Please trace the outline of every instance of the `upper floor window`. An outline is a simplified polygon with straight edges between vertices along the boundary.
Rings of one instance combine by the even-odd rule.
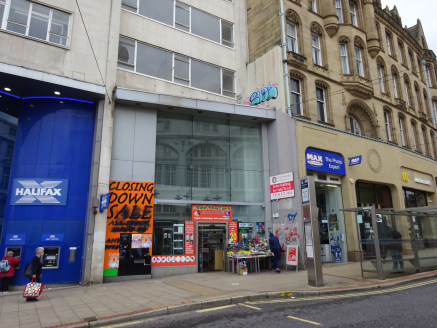
[[[51,43],[63,46],[67,46],[70,20],[70,14],[25,0],[0,0],[0,24],[1,28],[6,30],[24,35]]]
[[[337,16],[339,20],[339,23],[344,23],[343,13],[342,6],[342,0],[335,0],[336,12]]]
[[[417,72],[417,68],[414,60],[414,55],[412,51],[410,50],[408,51],[410,62],[411,68],[414,74],[418,73]]]
[[[355,47],[355,53],[356,65],[357,73],[359,76],[364,77],[364,73],[363,58],[362,49],[356,46]]]
[[[293,23],[287,23],[287,41],[288,51],[294,52],[295,53],[299,53],[298,40],[298,36],[297,25]]]
[[[399,54],[400,62],[403,64],[405,64],[404,55],[404,47],[402,42],[398,42],[398,46]]]
[[[358,135],[362,135],[362,131],[359,123],[357,119],[354,117],[350,115],[349,117],[349,121],[351,133]]]
[[[121,36],[119,42],[118,67],[170,81],[192,87],[231,97],[235,97],[235,89],[234,72],[208,63],[202,62],[192,58],[167,51],[153,46],[130,39]]]
[[[348,54],[347,43],[340,43],[340,55],[342,71],[343,74],[350,74],[349,62],[348,58]]]
[[[426,65],[426,70],[425,72],[426,76],[426,80],[428,84],[429,87],[433,87],[434,86],[432,80],[431,74],[431,70],[429,65]]]
[[[355,26],[358,26],[357,11],[357,7],[355,3],[351,1],[349,1],[350,14],[351,24]]]
[[[395,98],[399,98],[398,88],[397,83],[398,77],[396,73],[392,73],[392,81],[393,85],[394,95]]]
[[[152,0],[122,0],[122,8],[124,9],[164,23],[207,39],[230,47],[234,47],[233,30],[233,24],[217,17],[178,1],[170,0],[162,0],[158,1]]]
[[[399,116],[399,122],[398,120],[399,125],[399,129],[401,138],[401,145],[404,147],[408,146],[407,145],[406,133],[405,126],[405,119],[403,117]]]
[[[318,112],[318,120],[323,122],[327,122],[327,113],[326,104],[325,93],[325,89],[320,87],[316,87],[317,108]]]
[[[413,143],[412,146],[413,150],[420,152],[421,152],[421,149],[418,136],[417,125],[414,121],[411,122],[413,141],[412,139]]]
[[[430,145],[429,145],[427,133],[426,128],[425,126],[422,126],[422,132],[424,144],[425,152],[426,155],[431,156],[430,149]]]
[[[315,34],[311,34],[312,44],[312,50],[313,60],[314,64],[321,66],[322,66],[322,57],[320,40],[320,36],[319,36]]]
[[[293,113],[298,115],[302,115],[302,93],[301,80],[295,78],[291,78],[291,100],[292,102],[291,109]]]
[[[409,81],[407,75],[404,75],[404,83],[406,95],[406,98],[407,106],[412,107],[413,107],[413,102],[411,94],[411,86]]]
[[[392,141],[391,126],[391,120],[390,113],[386,110],[384,110],[384,121],[385,125],[386,135],[388,141]]]
[[[431,131],[430,130],[430,135],[431,145],[433,150],[434,156],[434,158],[437,158],[437,147],[436,138],[433,132]]]
[[[420,94],[419,88],[416,82],[414,87],[415,89],[415,91],[417,107],[420,113],[421,112],[423,111],[422,106],[422,100]]]
[[[381,92],[384,93],[386,92],[385,87],[385,80],[384,67],[381,65],[379,65],[377,66],[378,78]]]
[[[316,13],[318,13],[317,4],[317,0],[310,0],[311,2],[311,10]]]
[[[387,32],[386,35],[386,39],[387,51],[390,56],[393,56],[392,47],[392,38],[391,34]]]

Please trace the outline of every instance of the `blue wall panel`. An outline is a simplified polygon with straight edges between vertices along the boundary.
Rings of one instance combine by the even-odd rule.
[[[16,274],[12,284],[24,284],[29,280],[23,276],[25,265],[31,261],[36,247],[59,246],[60,250],[59,269],[44,269],[42,279],[43,283],[71,283],[80,282],[83,260],[90,173],[93,142],[95,113],[95,105],[67,100],[45,99],[22,100],[10,180],[21,178],[56,179],[68,179],[68,191],[67,202],[66,206],[42,205],[11,205],[9,194],[6,206],[4,228],[2,232],[2,240],[1,249],[4,253],[6,234],[26,234],[26,240],[22,244],[22,254],[21,267]],[[63,234],[63,241],[41,241],[42,234]],[[77,247],[75,260],[71,263],[69,247]],[[12,184],[8,187],[10,194]]]

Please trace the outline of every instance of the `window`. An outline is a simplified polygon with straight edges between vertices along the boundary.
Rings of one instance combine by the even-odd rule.
[[[417,69],[414,59],[414,55],[412,51],[410,50],[408,51],[409,55],[411,68],[414,74],[417,74]]]
[[[390,33],[386,33],[386,39],[387,51],[390,56],[393,56],[392,49],[392,38]]]
[[[433,87],[433,85],[431,77],[431,72],[430,67],[428,64],[426,67],[426,73],[425,71],[426,76],[426,80],[428,84],[429,87]]]
[[[317,13],[318,12],[317,7],[317,0],[311,0],[311,10],[315,13]]]
[[[381,92],[384,93],[385,93],[386,90],[385,89],[384,71],[384,68],[380,65],[377,66],[377,67],[379,83]]]
[[[413,107],[413,103],[411,95],[411,87],[407,76],[405,76],[404,79],[404,83],[406,95],[406,98],[407,106],[412,107]]]
[[[291,109],[293,113],[298,115],[302,115],[302,98],[301,81],[297,79],[293,78],[291,78],[291,97],[292,102]]]
[[[423,81],[424,79],[422,72],[423,71],[422,68],[422,64],[420,59],[418,57],[417,59],[417,65],[418,69],[417,71],[419,76]]]
[[[347,43],[340,43],[340,53],[342,72],[344,74],[350,74],[349,63],[348,58]]]
[[[425,154],[429,156],[431,156],[430,150],[430,146],[428,140],[427,132],[425,127],[423,125],[422,128],[422,132],[424,144],[425,150]]]
[[[432,105],[432,111],[434,119],[437,120],[437,100],[434,100],[433,98]]]
[[[357,13],[357,8],[355,3],[351,1],[349,1],[350,13],[351,24],[355,26],[358,26]]]
[[[158,1],[152,0],[122,0],[122,8],[124,9],[169,25],[181,30],[188,32],[207,39],[230,47],[234,47],[233,28],[233,24],[200,10],[178,1],[170,0],[162,0]]]
[[[434,159],[435,157],[437,160],[437,146],[436,137],[432,131],[431,130],[430,135],[431,144],[433,151],[434,155]]]
[[[399,122],[398,120],[399,125],[401,140],[401,145],[404,147],[408,146],[407,145],[406,141],[405,128],[405,119],[403,117],[399,117]]]
[[[386,135],[388,141],[392,141],[391,128],[391,121],[390,114],[389,112],[385,110],[384,113],[384,121],[385,125]]]
[[[312,43],[312,50],[313,60],[314,64],[321,66],[322,66],[322,59],[320,42],[320,38],[318,35],[312,34],[311,33]]]
[[[429,119],[431,116],[431,109],[430,109],[428,97],[426,89],[424,89],[423,92],[423,96],[425,105],[426,113],[428,116]]]
[[[394,93],[394,97],[397,98],[399,98],[398,87],[398,76],[396,72],[392,72],[392,81]]]
[[[235,81],[234,72],[214,65],[203,62],[143,43],[120,36],[119,42],[118,65],[119,68],[126,69],[147,75],[184,85],[231,97],[235,97]]]
[[[419,112],[422,112],[423,111],[422,106],[422,100],[421,100],[419,88],[417,84],[415,82],[415,91],[417,107]]]
[[[0,0],[0,25],[7,30],[51,43],[63,46],[67,45],[69,25],[70,15],[66,13],[38,4],[25,0]]]
[[[421,148],[419,142],[417,127],[417,124],[413,121],[412,120],[411,125],[413,134],[413,138],[412,141],[413,141],[412,145],[412,149],[419,152],[421,151]]]
[[[402,42],[398,42],[398,46],[400,61],[403,64],[405,64],[404,59],[404,48]]]
[[[295,53],[299,53],[298,41],[297,30],[297,25],[293,23],[287,23],[287,43],[288,51],[294,52]]]
[[[364,77],[364,71],[362,55],[362,49],[355,47],[355,51],[356,65],[357,72],[359,76]]]
[[[362,133],[360,125],[356,118],[352,116],[349,116],[349,121],[351,133],[358,135],[362,135]]]
[[[336,11],[337,17],[338,15],[339,22],[340,24],[344,23],[343,13],[342,6],[342,0],[335,0]]]
[[[325,89],[318,87],[316,87],[317,108],[318,112],[318,120],[323,122],[327,122],[326,104],[325,97]]]

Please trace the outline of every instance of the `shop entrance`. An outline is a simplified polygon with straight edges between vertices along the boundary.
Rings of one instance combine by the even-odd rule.
[[[199,223],[197,232],[198,240],[198,272],[219,271],[224,269],[224,254],[226,238],[226,223],[205,224]]]
[[[344,221],[343,214],[340,210],[342,207],[342,196],[340,179],[328,176],[321,176],[327,180],[322,182],[319,175],[315,185],[316,193],[317,206],[319,210],[318,214],[321,254],[322,262],[343,262],[347,261],[347,252]]]

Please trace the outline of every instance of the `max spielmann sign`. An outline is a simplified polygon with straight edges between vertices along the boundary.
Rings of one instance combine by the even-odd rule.
[[[345,165],[343,157],[340,154],[326,151],[309,147],[305,152],[305,158],[306,168],[311,170],[329,173],[341,175],[345,175]]]
[[[66,205],[67,201],[68,187],[68,179],[39,179],[35,178],[29,179],[23,179],[19,178],[13,180],[11,198],[10,205]]]

